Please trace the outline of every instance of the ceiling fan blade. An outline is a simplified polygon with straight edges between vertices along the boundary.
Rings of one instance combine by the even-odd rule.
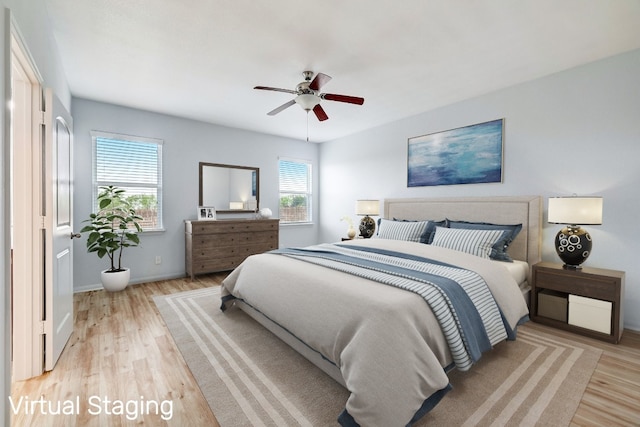
[[[287,108],[295,104],[295,99],[292,100],[276,108],[268,113],[267,114],[271,116],[275,115]]]
[[[319,103],[313,107],[313,111],[318,119],[320,121],[324,121],[328,119],[328,117],[326,113]]]
[[[253,89],[264,90],[275,91],[288,93],[293,94],[297,94],[297,91],[288,89],[278,88],[263,86],[257,86]]]
[[[336,94],[325,93],[321,94],[321,98],[328,100],[349,103],[354,104],[363,105],[364,101],[364,98],[344,95]]]
[[[319,91],[318,90],[332,79],[331,77],[325,74],[321,73],[317,73],[317,74],[314,79],[313,79],[309,85],[309,88],[315,91]]]

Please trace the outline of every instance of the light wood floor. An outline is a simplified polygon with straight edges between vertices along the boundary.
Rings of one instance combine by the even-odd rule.
[[[12,384],[12,398],[15,405],[22,401],[66,402],[80,402],[79,415],[42,416],[40,403],[36,403],[33,410],[24,411],[24,406],[12,419],[12,426],[121,426],[138,425],[161,426],[219,426],[162,320],[151,297],[216,285],[224,278],[223,274],[198,277],[195,281],[180,279],[131,286],[119,294],[96,291],[76,294],[74,298],[75,310],[75,326],[73,334],[54,370],[39,377]],[[618,346],[530,323],[533,327],[562,336],[568,336],[602,349],[603,354],[572,422],[572,426],[640,426],[640,334],[626,330]],[[120,400],[128,404],[132,415],[135,411],[133,401],[142,402],[138,409],[150,401],[161,403],[166,400],[172,402],[171,421],[163,421],[162,410],[128,421],[125,407],[123,415],[114,415],[118,408],[114,400]],[[92,396],[97,406],[90,406],[87,402]],[[94,414],[100,410],[100,415],[88,414],[90,408]],[[55,406],[50,410],[45,406],[45,411],[57,411]]]

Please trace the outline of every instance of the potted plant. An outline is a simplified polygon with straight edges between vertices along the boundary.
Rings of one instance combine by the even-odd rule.
[[[110,268],[101,272],[102,284],[107,291],[116,291],[123,290],[128,284],[130,276],[130,268],[122,268],[122,255],[124,247],[133,247],[138,246],[140,242],[138,234],[142,229],[138,221],[143,220],[141,216],[137,215],[130,203],[124,196],[126,190],[113,186],[100,187],[97,199],[99,208],[98,213],[92,213],[89,218],[82,222],[89,223],[81,229],[81,233],[89,233],[86,244],[89,253],[96,253],[100,259],[106,255],[110,260]]]

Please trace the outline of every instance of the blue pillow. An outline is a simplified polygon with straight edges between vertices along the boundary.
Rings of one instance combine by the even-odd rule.
[[[446,225],[446,220],[438,221],[432,221],[430,220],[426,230],[425,233],[425,239],[424,243],[428,244],[432,243],[435,235],[436,227],[445,227]]]
[[[454,221],[447,219],[445,224],[449,228],[473,229],[482,230],[502,230],[503,232],[501,238],[492,246],[492,250],[490,256],[491,259],[510,262],[514,260],[508,255],[507,250],[509,246],[521,230],[522,228],[522,224],[507,225],[480,222]]]

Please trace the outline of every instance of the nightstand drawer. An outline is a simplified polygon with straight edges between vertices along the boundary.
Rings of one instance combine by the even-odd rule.
[[[594,278],[584,275],[578,275],[574,277],[543,270],[538,270],[536,276],[537,287],[559,291],[570,294],[583,295],[593,298],[604,300],[611,301],[615,298],[615,281],[604,278]]]

